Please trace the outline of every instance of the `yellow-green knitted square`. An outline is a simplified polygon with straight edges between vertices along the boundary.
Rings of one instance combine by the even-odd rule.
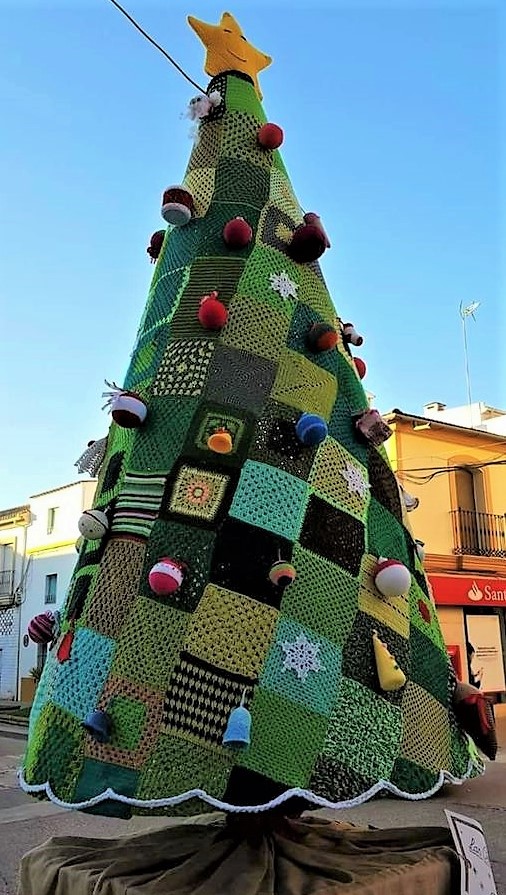
[[[316,413],[328,421],[337,395],[337,380],[330,374],[303,356],[289,349],[285,349],[279,359],[278,369],[271,395],[273,399],[306,412]]]
[[[186,612],[159,603],[144,597],[139,597],[134,604],[124,625],[116,646],[111,671],[113,675],[158,689],[166,689],[171,672],[178,659],[189,617]]]
[[[195,210],[195,217],[199,218],[204,217],[208,210],[213,197],[215,185],[216,167],[197,167],[186,173],[183,184],[193,197]]]
[[[370,489],[367,469],[361,464],[341,445],[329,436],[320,447],[315,458],[309,479],[309,483],[320,496],[363,521],[365,517],[370,497]]]
[[[295,221],[302,219],[302,211],[285,172],[275,167],[271,168],[270,185],[270,194],[269,199],[271,204],[279,208],[282,212]]]
[[[359,609],[407,639],[409,635],[409,602],[407,596],[391,597],[384,597],[377,590],[374,584],[374,574],[377,558],[365,553],[362,561],[360,574]]]
[[[208,584],[197,608],[190,619],[183,650],[213,666],[232,673],[253,679],[258,677],[271,642],[278,617],[278,611],[270,606],[212,584]]]
[[[257,297],[237,296],[232,299],[229,308],[229,315],[227,323],[221,334],[221,341],[225,344],[269,359],[276,360],[285,344],[290,324],[288,315],[260,301]]]
[[[82,744],[84,733],[81,722],[69,712],[50,703],[46,703],[39,716],[35,730],[30,738],[24,760],[24,775],[27,783],[34,785],[50,782],[54,793],[61,799],[70,801],[73,793],[74,779],[79,773],[83,760]]]
[[[437,770],[451,768],[451,742],[448,712],[440,702],[415,683],[408,681],[405,688],[402,704],[403,733],[400,751],[400,756],[426,768]]]
[[[142,737],[146,716],[146,707],[141,701],[122,696],[116,696],[111,699],[106,712],[111,716],[113,733],[111,744],[121,750],[133,750],[137,748]]]

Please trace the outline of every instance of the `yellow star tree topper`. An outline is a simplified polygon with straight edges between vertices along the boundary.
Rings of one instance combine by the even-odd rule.
[[[225,71],[235,70],[243,73],[252,78],[257,94],[261,100],[262,96],[259,86],[257,75],[272,62],[271,57],[261,52],[248,42],[235,18],[230,13],[224,12],[218,25],[212,25],[204,22],[192,16],[188,16],[188,22],[201,40],[207,51],[204,68],[206,73],[211,76],[215,76]]]

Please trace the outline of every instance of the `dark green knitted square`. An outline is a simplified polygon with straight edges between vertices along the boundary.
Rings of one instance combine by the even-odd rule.
[[[202,219],[193,219],[187,224],[180,227],[173,227],[165,241],[164,250],[157,264],[157,278],[152,288],[155,292],[158,288],[161,280],[167,277],[171,278],[180,271],[190,265],[198,255],[200,246],[205,234],[205,225]]]
[[[233,250],[234,258],[247,258],[251,253],[255,245],[255,237],[260,215],[260,209],[248,205],[246,210],[243,201],[218,202],[212,201],[206,215],[201,224],[205,229],[198,253],[201,257],[214,256],[222,254],[228,255],[230,251],[223,238],[223,229],[228,222],[237,217],[242,217],[248,222],[253,231],[253,237],[250,243],[243,248]]]
[[[188,570],[179,589],[169,597],[171,604],[184,611],[191,612],[196,608],[208,580],[215,539],[216,535],[214,531],[177,522],[158,519],[155,523],[147,546],[145,562],[141,577],[140,593],[167,606],[167,598],[159,597],[151,590],[148,580],[149,571],[162,556],[168,556],[185,562]],[[180,552],[184,544],[184,553]]]
[[[357,459],[364,465],[367,466],[368,452],[368,446],[357,438],[357,433],[351,413],[351,408],[348,399],[344,393],[338,389],[337,399],[332,410],[328,425],[330,435],[341,444]]]
[[[303,302],[299,302],[293,315],[286,346],[304,355],[313,362],[338,378],[340,369],[339,352],[335,349],[317,352],[310,350],[307,343],[307,336],[313,324],[322,322],[322,317]]]
[[[217,256],[217,257],[197,258],[191,266],[189,278],[181,295],[180,301],[172,319],[170,333],[171,339],[186,339],[193,336],[217,339],[220,335],[220,330],[213,330],[205,329],[197,318],[202,298],[216,290],[219,300],[226,308],[235,292],[244,268],[245,258]],[[226,250],[223,242],[221,250]]]
[[[318,754],[321,750],[325,735],[328,719],[288,700],[274,693],[258,689],[249,708],[252,716],[252,738],[250,747],[238,757],[238,764],[290,786],[307,787]]]
[[[152,382],[164,353],[170,329],[162,326],[147,333],[143,338],[139,339],[133,353],[131,360],[124,382],[124,387],[134,391],[138,388],[141,382]]]
[[[369,403],[360,379],[357,374],[353,363],[344,352],[340,351],[338,353],[339,368],[338,377],[340,393],[345,397],[350,407],[353,414],[358,413],[369,408]]]
[[[396,759],[391,776],[391,782],[399,789],[401,793],[425,793],[433,789],[438,781],[439,774],[404,758],[400,757]]]
[[[215,190],[213,197],[213,202],[244,202],[244,185],[248,183],[248,192],[247,207],[262,209],[269,197],[270,180],[268,172],[260,167],[253,165],[248,161],[240,158],[222,158],[218,164],[216,171]]]
[[[352,767],[364,777],[376,780],[388,780],[398,753],[402,736],[402,714],[401,709],[389,703],[380,696],[355,681],[343,677],[323,748],[322,753]]]
[[[203,402],[195,415],[189,430],[182,452],[185,457],[196,458],[199,463],[208,461],[225,469],[230,466],[241,466],[247,456],[255,419],[244,410],[234,411],[233,407],[211,402]],[[208,444],[208,440],[219,428],[224,428],[230,435],[232,439],[232,450],[227,454],[218,454],[211,449]]]
[[[355,616],[352,628],[343,649],[343,673],[349,678],[374,691],[388,703],[394,706],[401,706],[403,699],[404,690],[388,691],[382,691],[379,685],[372,638],[373,630],[377,631],[382,641],[386,643],[388,648],[407,677],[410,675],[410,651],[409,642],[398,633],[380,622],[377,618],[362,611],[358,611]]]
[[[130,467],[140,472],[148,472],[153,469],[170,471],[180,452],[181,443],[185,437],[198,404],[198,397],[167,396],[155,397],[150,400],[149,412],[145,422],[141,428],[136,430],[134,443],[131,456]]]
[[[361,796],[373,787],[377,781],[372,777],[366,777],[339,760],[327,755],[319,755],[310,782],[310,788],[317,792],[324,792],[329,800],[342,801],[344,792],[348,800]]]
[[[367,551],[374,556],[384,556],[391,559],[395,559],[410,567],[410,557],[408,551],[403,527],[386,508],[381,505],[375,498],[371,498],[368,511],[366,524],[367,534]]]
[[[418,684],[430,693],[443,705],[447,708],[449,699],[449,676],[448,657],[446,651],[442,651],[435,646],[431,640],[415,627],[411,626],[410,636],[411,652],[411,664],[410,677],[412,681]]]
[[[87,801],[104,792],[109,788],[118,794],[131,798],[135,796],[139,778],[139,771],[91,759],[85,759],[82,773],[79,778],[73,801],[77,803]],[[131,809],[127,804],[111,800],[107,800],[87,809],[87,813],[96,814],[104,814],[110,816],[122,818],[129,818],[132,814]]]
[[[159,279],[156,286],[149,296],[139,332],[140,336],[152,335],[158,327],[167,325],[172,317],[180,295],[188,276],[188,267],[181,266],[177,269],[168,273]],[[191,262],[191,258],[186,261],[187,265]]]

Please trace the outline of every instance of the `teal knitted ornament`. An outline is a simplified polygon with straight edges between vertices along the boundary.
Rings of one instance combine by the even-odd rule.
[[[231,712],[223,738],[223,745],[226,745],[233,749],[241,749],[250,745],[251,739],[251,729],[252,719],[250,713],[244,705],[246,694],[246,690],[244,690],[241,700],[240,705]]]

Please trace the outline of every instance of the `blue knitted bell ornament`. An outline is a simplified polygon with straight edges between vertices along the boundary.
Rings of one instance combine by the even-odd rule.
[[[110,717],[106,712],[97,709],[89,713],[83,722],[83,726],[93,738],[95,740],[100,743],[107,743],[110,738],[112,729],[112,722]]]
[[[245,706],[246,690],[244,690],[241,700],[240,705],[231,712],[228,721],[226,730],[223,737],[223,745],[226,745],[233,749],[242,749],[248,746],[251,741],[251,727],[252,721],[251,714]]]

